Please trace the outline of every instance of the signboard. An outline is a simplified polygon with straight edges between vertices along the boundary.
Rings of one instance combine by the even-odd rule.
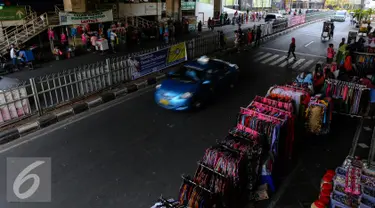
[[[188,2],[182,1],[181,4],[181,10],[195,10],[196,4],[195,2]]]
[[[288,21],[288,27],[290,27],[301,24],[305,23],[305,15],[298,15],[294,16],[291,16]]]
[[[196,31],[197,23],[197,17],[195,16],[184,16],[184,20],[185,18],[188,22],[188,30],[191,31]]]
[[[135,57],[134,59],[129,60],[129,64],[133,67],[132,74],[132,79],[137,79],[151,73],[156,72],[183,62],[187,60],[186,46],[184,41],[180,43],[167,48],[163,49],[150,53]]]
[[[70,25],[83,24],[87,24],[103,22],[111,22],[113,21],[113,17],[112,10],[109,10],[101,12],[83,13],[73,13],[61,12],[59,13],[59,17],[60,25]]]
[[[15,20],[22,20],[26,15],[26,11],[24,7],[10,7],[4,6],[0,11],[0,21]]]
[[[145,4],[145,14],[148,15],[156,15],[157,13],[157,4]]]

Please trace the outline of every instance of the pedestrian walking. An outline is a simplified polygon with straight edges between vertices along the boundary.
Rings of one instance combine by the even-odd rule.
[[[333,23],[332,22],[331,29],[330,34],[331,32],[330,36],[331,34],[331,38],[333,38],[334,32],[335,27]]]
[[[222,32],[224,31],[220,31],[219,33],[220,45],[220,49],[224,49],[226,44],[226,38],[224,33]]]
[[[234,42],[236,50],[237,48],[237,53],[240,53],[240,43],[241,39],[240,41],[240,35],[238,31],[236,29],[235,33],[235,37]]]
[[[202,31],[202,23],[200,20],[198,23],[198,35],[200,35]]]
[[[340,48],[344,45],[345,45],[345,43],[346,39],[344,38],[342,38],[342,40],[339,45],[339,49]]]
[[[260,45],[261,34],[262,32],[260,26],[257,27],[256,36],[256,40],[255,45],[258,46]]]
[[[288,54],[286,59],[288,60],[291,53],[293,56],[295,61],[297,59],[295,53],[296,45],[294,36],[291,40],[291,42],[289,46]]]
[[[327,49],[327,64],[331,64],[335,55],[334,45],[333,44],[329,44],[329,47]]]
[[[116,53],[115,49],[116,39],[118,38],[117,34],[113,31],[111,29],[110,34],[111,48],[113,53]]]
[[[252,42],[253,38],[253,34],[251,29],[249,27],[247,34],[247,45],[249,45],[250,46]]]

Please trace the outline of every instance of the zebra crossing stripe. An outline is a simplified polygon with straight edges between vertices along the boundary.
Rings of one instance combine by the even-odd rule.
[[[254,57],[257,57],[262,55],[266,52],[259,52],[255,54]]]
[[[295,58],[289,58],[289,59],[279,65],[279,67],[284,67],[290,63],[291,63],[291,61]]]
[[[300,60],[296,60],[298,61],[294,63],[291,68],[294,69],[305,61],[305,59],[298,59]]]
[[[272,66],[273,66],[279,63],[287,58],[287,56],[285,55],[280,58],[276,60],[269,64]]]
[[[266,53],[268,54],[265,54],[255,59],[254,62],[257,62],[272,55],[271,53]]]
[[[307,62],[299,68],[299,71],[303,71],[314,62],[314,60],[310,60]]]
[[[263,64],[265,64],[277,58],[278,57],[280,56],[276,54],[277,55],[274,55],[261,62]]]

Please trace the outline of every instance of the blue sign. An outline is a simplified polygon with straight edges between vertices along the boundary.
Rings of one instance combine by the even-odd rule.
[[[136,79],[142,77],[151,73],[156,72],[183,62],[187,60],[185,43],[184,42],[169,47],[164,49],[163,49],[150,53],[135,57],[134,59],[130,60],[131,64],[133,67],[132,75],[132,79]]]

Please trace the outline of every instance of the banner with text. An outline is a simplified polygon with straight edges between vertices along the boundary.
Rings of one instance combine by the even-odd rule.
[[[183,62],[187,60],[186,46],[185,42],[184,42],[153,52],[135,57],[129,61],[131,66],[133,67],[132,72],[132,79],[136,79],[154,72],[156,72]]]
[[[113,15],[112,10],[109,10],[105,11],[98,12],[84,13],[77,13],[59,12],[59,15],[60,25],[66,25],[87,24],[103,22],[112,22],[113,20]]]
[[[297,25],[305,23],[305,15],[297,15],[289,17],[288,23],[288,27],[292,27]]]

